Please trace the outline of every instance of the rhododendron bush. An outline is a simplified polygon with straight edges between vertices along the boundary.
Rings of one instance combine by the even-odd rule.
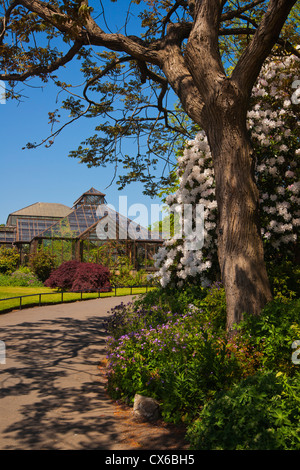
[[[266,63],[252,92],[252,102],[247,118],[247,123],[254,150],[254,175],[260,196],[260,223],[266,261],[279,261],[283,258],[294,260],[300,224],[300,176],[298,163],[300,154],[299,131],[299,122],[298,118],[300,97],[299,89],[294,89],[300,77],[300,60],[294,56],[272,58]],[[215,280],[218,275],[217,240],[217,203],[215,197],[215,184],[213,164],[207,138],[204,132],[200,130],[194,140],[188,141],[182,156],[178,158],[178,173],[179,184],[177,192],[167,196],[166,202],[170,211],[180,212],[184,204],[204,204],[204,244],[202,250],[194,251],[188,249],[186,240],[178,234],[167,240],[157,254],[156,265],[159,269],[157,274],[163,287],[170,285],[182,286],[186,282],[201,282],[204,286]]]

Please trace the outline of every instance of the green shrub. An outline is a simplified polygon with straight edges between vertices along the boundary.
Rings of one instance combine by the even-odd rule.
[[[56,256],[52,254],[49,250],[43,249],[37,251],[37,254],[31,255],[29,264],[30,268],[38,278],[40,281],[45,282],[49,277],[52,271],[56,268],[57,264],[57,260]]]
[[[246,315],[243,321],[237,327],[239,334],[246,340],[247,340],[254,349],[262,353],[262,365],[269,370],[277,370],[282,371],[290,375],[297,371],[297,366],[292,363],[291,358],[291,346],[294,341],[300,339],[300,299],[287,301],[286,299],[276,299],[265,306],[260,316]]]
[[[0,274],[0,286],[8,286],[10,285],[9,281],[10,283],[11,276],[3,274]]]
[[[291,261],[287,261],[280,264],[273,263],[269,263],[268,268],[268,273],[273,294],[274,298],[278,298],[282,300],[288,300],[300,297],[300,265],[294,265]]]
[[[163,418],[169,422],[189,421],[195,418],[201,406],[219,390],[229,388],[231,384],[256,371],[261,359],[244,343],[242,348],[235,342],[227,338],[225,333],[217,332],[209,323],[204,323],[200,309],[191,305],[189,312],[182,314],[174,314],[154,305],[151,310],[122,305],[114,309],[114,313],[108,322],[108,332],[110,336],[108,342],[108,388],[110,396],[130,402],[137,392],[160,400]]]
[[[174,291],[157,288],[139,296],[129,307],[122,304],[112,309],[111,317],[106,324],[108,333],[117,338],[124,334],[136,331],[142,328],[153,327],[157,325],[162,324],[171,319],[173,315],[184,314],[188,313],[197,303],[201,304],[201,299],[206,296],[207,291],[201,287],[192,286],[181,291]],[[198,309],[198,314],[200,313],[200,309]]]
[[[32,272],[28,271],[27,272],[21,269],[20,271],[20,269],[11,274],[11,283],[8,285],[35,287],[41,287],[44,285],[43,284]]]
[[[192,449],[197,450],[300,450],[300,378],[299,374],[293,378],[287,376],[281,373],[268,372],[250,377],[233,386],[230,390],[221,393],[212,400],[206,403],[199,415],[199,419],[190,426],[187,435]]]
[[[217,282],[211,285],[209,289],[194,285],[188,286],[181,290],[167,289],[158,288],[140,297],[136,304],[139,308],[146,309],[151,313],[152,305],[157,306],[163,311],[167,312],[169,311],[173,314],[184,314],[190,311],[191,307],[197,307],[199,315],[201,315],[202,323],[209,323],[214,328],[218,330],[224,330],[226,325],[226,306],[225,291],[220,282]],[[162,321],[166,318],[163,314]]]
[[[28,266],[20,266],[17,271],[18,273],[33,274],[31,270]]]
[[[225,330],[226,324],[226,303],[225,290],[220,282],[216,282],[211,286],[203,300],[194,300],[195,305],[199,307],[202,311],[201,315],[202,315],[203,322],[207,322],[211,324],[214,329],[219,330]]]
[[[141,296],[139,300],[136,301],[136,305],[141,308],[151,311],[152,306],[156,306],[167,312],[169,311],[173,314],[181,314],[186,313],[190,310],[190,305],[200,306],[200,303],[207,294],[207,289],[200,286],[192,286],[186,286],[183,290],[167,288],[165,289],[159,287]]]
[[[112,285],[121,286],[141,286],[150,285],[153,283],[147,279],[147,275],[145,270],[140,270],[136,272],[133,265],[130,263],[130,259],[125,256],[118,256],[117,268],[112,269],[111,274],[111,278],[110,280]]]
[[[124,304],[122,303],[111,310],[111,314],[106,323],[106,332],[117,340],[122,336],[149,327],[154,327],[167,321],[173,316],[172,312],[166,310],[159,306],[154,305],[150,308],[144,307],[138,303]]]
[[[0,274],[0,286],[4,286],[37,287],[42,287],[43,283],[37,279],[37,278],[28,268],[24,269],[25,268],[21,268],[16,271],[10,275]]]
[[[109,337],[108,344],[108,391],[112,397],[131,403],[136,392],[158,399],[161,404],[162,415],[165,421],[190,423],[204,412],[203,429],[198,420],[190,432],[191,441],[197,448],[200,434],[209,433],[205,422],[214,423],[209,405],[213,406],[222,396],[231,397],[234,403],[232,422],[228,427],[230,435],[235,407],[241,408],[238,413],[243,411],[242,405],[248,392],[244,392],[244,383],[251,385],[249,389],[255,403],[257,393],[257,407],[263,406],[263,396],[270,401],[270,418],[254,417],[249,425],[253,427],[253,446],[281,448],[279,443],[284,441],[282,448],[298,445],[292,430],[293,412],[288,410],[287,401],[282,402],[290,420],[287,430],[289,437],[284,437],[285,431],[280,423],[272,427],[273,419],[277,412],[273,406],[290,390],[294,407],[299,378],[299,365],[292,363],[292,343],[300,338],[300,300],[290,300],[286,298],[277,298],[266,306],[260,316],[245,315],[234,336],[228,337],[225,329],[226,319],[226,304],[224,288],[217,282],[208,289],[191,286],[181,291],[158,288],[142,296],[129,306],[121,305],[115,308],[107,324]],[[226,448],[223,440],[231,438],[222,429],[223,417],[220,401],[220,411],[216,411],[216,421],[220,416],[219,442],[215,443],[210,435],[200,440],[209,448]],[[271,370],[285,374],[286,382],[279,383],[279,392],[274,395],[259,391],[265,388],[271,392],[273,377],[263,378]],[[264,421],[271,427],[266,436],[260,437],[259,428]],[[246,438],[244,442],[240,440],[232,444],[236,448],[252,448]],[[241,428],[244,418],[241,414],[237,435],[242,434]],[[245,409],[245,415],[250,414],[250,410]]]
[[[16,269],[18,265],[20,260],[20,256],[18,250],[15,248],[8,248],[4,246],[0,246],[0,273],[5,274],[10,274]]]

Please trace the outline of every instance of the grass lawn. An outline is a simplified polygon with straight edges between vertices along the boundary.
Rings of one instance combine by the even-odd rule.
[[[43,287],[26,287],[4,286],[0,286],[0,299],[23,296],[28,296],[21,299],[22,308],[42,304],[60,303],[62,300],[62,294],[54,289]],[[131,293],[135,295],[146,292],[146,288],[140,287],[136,287],[132,288],[129,287],[125,288],[118,288],[109,293],[101,293],[101,297],[114,296],[130,295]],[[81,293],[71,293],[63,292],[63,302],[67,302],[89,299],[98,298],[98,293],[83,293],[81,297]],[[15,299],[5,300],[0,300],[0,313],[20,308],[20,298]],[[49,295],[33,295],[35,294],[51,294]]]

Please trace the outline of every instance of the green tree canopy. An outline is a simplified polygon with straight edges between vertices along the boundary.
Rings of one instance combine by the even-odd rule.
[[[2,1],[0,42],[1,46],[0,79],[8,81],[7,98],[23,99],[20,82],[29,84],[32,77],[39,77],[42,83],[52,81],[63,93],[59,93],[61,109],[49,110],[50,136],[41,136],[41,141],[27,143],[27,148],[35,148],[40,145],[50,146],[66,125],[80,118],[95,118],[95,133],[87,136],[77,149],[70,149],[70,155],[90,167],[111,164],[126,170],[119,178],[120,189],[130,182],[139,180],[144,183],[146,193],[153,195],[161,188],[172,183],[171,173],[176,163],[174,150],[182,146],[183,142],[194,134],[196,125],[187,115],[174,92],[174,87],[160,66],[162,52],[166,49],[173,33],[178,38],[176,46],[183,58],[194,20],[195,1],[144,0],[100,2],[74,1],[18,1]],[[229,75],[260,24],[269,3],[277,3],[259,0],[250,1],[223,1],[218,31],[218,45],[222,63]],[[274,51],[294,51],[299,39],[299,6],[295,6],[288,17]],[[81,63],[81,73],[74,80],[67,83],[61,79],[59,69],[78,58]],[[124,24],[119,25],[121,33],[111,31],[111,17],[116,9],[124,10]],[[135,144],[135,153],[128,153],[127,142]]]
[[[299,37],[297,0],[133,0],[126,2],[113,2],[111,14],[121,5],[124,12],[124,24],[121,29],[110,30],[103,2],[91,5],[87,0],[78,1],[2,0],[0,79],[11,83],[10,97],[18,97],[16,84],[38,76],[43,82],[52,79],[59,88],[70,94],[61,103],[73,120],[83,116],[96,119],[96,133],[86,139],[71,155],[88,165],[122,164],[129,173],[119,178],[121,187],[131,180],[143,182],[149,194],[156,193],[158,187],[153,168],[161,160],[168,166],[173,153],[172,143],[178,143],[178,136],[187,137],[192,123],[205,131],[211,152],[216,184],[215,192],[218,209],[218,261],[226,293],[228,329],[241,320],[244,312],[257,314],[272,297],[264,259],[264,253],[259,224],[259,193],[253,174],[255,156],[246,125],[246,116],[249,108],[251,92],[265,61],[271,53],[300,55],[296,47]],[[55,71],[76,58],[80,59],[84,82],[81,90],[61,81]],[[125,137],[135,139],[137,150],[135,155],[128,155],[121,145]],[[51,125],[58,121],[58,111],[52,111],[49,116]],[[174,96],[178,97],[183,114],[174,109]],[[170,181],[163,175],[163,184]],[[135,22],[128,22],[134,16]]]

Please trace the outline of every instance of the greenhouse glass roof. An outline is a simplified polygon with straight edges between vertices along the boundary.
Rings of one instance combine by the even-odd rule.
[[[14,243],[16,240],[16,234],[15,227],[9,227],[5,226],[7,227],[0,227],[0,243]]]
[[[100,220],[96,213],[97,206],[80,206],[79,208],[74,210],[66,217],[57,222],[39,234],[39,238],[78,238],[82,232],[84,232]]]
[[[83,205],[72,211],[68,216],[54,224],[36,236],[39,238],[60,238],[64,239],[81,238],[89,238],[89,233],[93,231],[93,238],[98,225],[98,238],[112,239],[118,238],[123,239],[127,239],[127,230],[129,233],[128,237],[140,240],[161,240],[158,233],[153,234],[147,229],[138,224],[115,211],[105,204],[97,205]]]
[[[15,212],[9,216],[15,222],[0,228],[0,243],[29,243],[34,239],[51,239],[55,238],[64,239],[98,239],[102,240],[113,239],[125,239],[129,238],[142,241],[162,241],[162,236],[157,232],[152,232],[130,219],[113,210],[105,201],[105,194],[93,188],[91,188],[80,196],[74,203],[73,209],[60,204],[37,203]]]
[[[38,235],[43,231],[48,228],[56,222],[52,219],[30,219],[22,218],[17,220],[17,236],[16,240],[23,242],[31,242],[32,239]]]

